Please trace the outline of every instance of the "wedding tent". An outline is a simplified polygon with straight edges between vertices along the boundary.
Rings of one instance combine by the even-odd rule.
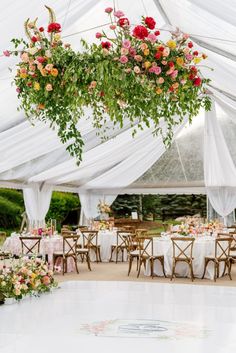
[[[175,127],[173,144],[167,151],[160,137],[152,135],[152,128],[141,131],[133,138],[131,129],[128,124],[121,129],[111,127],[106,134],[107,139],[103,142],[92,125],[90,117],[93,111],[88,111],[79,121],[78,126],[85,142],[82,164],[78,166],[75,159],[71,158],[59,140],[56,133],[43,123],[37,123],[33,126],[26,120],[22,111],[17,111],[18,102],[15,87],[11,85],[14,76],[14,69],[17,58],[1,56],[0,65],[0,186],[23,189],[26,208],[30,221],[43,222],[50,203],[52,189],[79,193],[84,214],[88,218],[96,217],[98,200],[105,198],[107,203],[112,203],[117,195],[123,193],[182,193],[200,193],[207,194],[214,209],[224,218],[236,208],[236,146],[234,142],[236,133],[236,4],[233,0],[155,0],[115,0],[48,0],[47,5],[53,8],[57,15],[57,21],[62,24],[64,40],[72,45],[74,49],[80,49],[80,39],[84,38],[90,43],[94,41],[96,31],[108,22],[103,8],[110,6],[123,10],[132,23],[138,23],[142,15],[154,16],[164,39],[177,28],[189,34],[195,46],[208,55],[207,67],[202,66],[202,73],[211,79],[209,89],[213,104],[210,112],[199,114],[190,126],[185,120],[179,127]],[[23,23],[28,17],[32,19],[38,17],[40,24],[47,23],[47,13],[42,0],[1,0],[0,5],[1,52],[11,47],[10,39],[24,36]],[[8,71],[9,66],[13,72]]]

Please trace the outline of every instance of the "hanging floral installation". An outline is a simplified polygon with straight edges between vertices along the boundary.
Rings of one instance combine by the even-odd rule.
[[[25,26],[28,42],[22,39],[12,39],[15,49],[11,51],[5,51],[4,55],[20,55],[15,81],[18,97],[21,103],[19,108],[24,110],[27,117],[31,120],[49,121],[51,127],[56,128],[61,141],[67,144],[67,151],[81,161],[82,155],[83,142],[80,132],[77,128],[78,119],[83,116],[85,107],[91,107],[93,112],[93,126],[100,130],[108,119],[116,125],[122,127],[125,120],[130,122],[134,133],[139,129],[151,126],[156,134],[161,134],[165,144],[170,145],[173,135],[173,127],[181,122],[186,115],[190,122],[198,113],[201,107],[210,110],[210,100],[206,93],[206,85],[210,80],[205,78],[201,75],[199,62],[207,56],[194,49],[188,35],[177,31],[171,34],[171,38],[166,42],[159,40],[160,32],[156,26],[155,20],[151,17],[143,17],[140,25],[131,25],[130,21],[122,11],[116,11],[112,8],[104,9],[110,18],[109,37],[104,31],[96,33],[96,37],[99,42],[91,45],[82,40],[83,48],[82,52],[75,52],[70,45],[62,42],[61,33],[61,25],[57,23],[53,10],[47,7],[50,16],[50,20],[47,28],[37,26],[35,22],[26,21]]]

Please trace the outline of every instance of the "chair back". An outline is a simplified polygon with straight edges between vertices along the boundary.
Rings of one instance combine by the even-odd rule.
[[[81,230],[81,231],[83,238],[83,248],[89,248],[98,246],[98,231],[86,230]]]
[[[78,244],[79,236],[80,235],[63,235],[63,257],[72,256],[76,256],[76,252]]]
[[[135,230],[135,233],[137,237],[145,237],[147,234],[147,229],[143,228],[139,228]]]
[[[177,259],[192,259],[193,257],[192,255],[193,251],[193,247],[195,239],[196,238],[188,237],[174,237],[172,238],[171,238],[173,249],[173,258]]]
[[[21,245],[22,255],[27,255],[31,254],[38,255],[40,252],[40,247],[41,239],[43,239],[39,236],[33,236],[35,237],[27,236],[20,236],[19,238],[21,242]]]
[[[233,239],[229,236],[222,237],[216,238],[215,243],[215,258],[217,258],[219,260],[225,259],[229,257],[230,255],[230,251],[232,240]]]
[[[229,235],[231,237],[232,241],[231,245],[230,250],[236,250],[236,232],[230,232]]]
[[[144,257],[148,258],[152,256],[153,256],[153,237],[149,236],[141,236],[143,237],[138,237],[136,238],[137,244],[137,250],[139,250],[139,255],[140,257]]]
[[[126,231],[117,231],[116,242],[116,246],[118,247],[127,246],[127,237],[132,233],[130,233]]]

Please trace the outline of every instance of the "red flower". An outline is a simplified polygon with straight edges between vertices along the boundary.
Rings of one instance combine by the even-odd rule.
[[[191,42],[189,42],[188,45],[189,48],[192,48],[193,47],[193,43]]]
[[[172,85],[169,89],[169,91],[173,92],[174,91],[174,87]]]
[[[160,31],[158,30],[153,33],[157,36],[159,36],[160,35]]]
[[[198,87],[199,86],[200,86],[202,82],[201,78],[197,77],[196,77],[193,82],[194,86]]]
[[[194,80],[196,75],[193,73],[192,72],[189,76],[190,81],[191,80]]]
[[[162,56],[162,53],[160,52],[156,52],[155,57],[158,61]]]
[[[42,32],[44,31],[44,27],[39,27],[39,31]]]
[[[154,29],[156,24],[155,20],[151,17],[146,17],[145,19],[145,23],[148,28],[152,30]]]
[[[192,73],[194,73],[196,76],[198,69],[195,67],[197,66],[192,66],[190,69]]]
[[[31,39],[33,43],[34,41],[34,43],[38,41],[37,37],[35,36],[34,35]]]
[[[161,46],[157,49],[161,52],[163,52],[165,48],[162,46]]]
[[[174,67],[174,63],[175,62],[171,61],[168,63],[169,67]]]
[[[101,42],[102,49],[103,48],[108,49],[108,51],[111,46],[111,43],[107,41],[105,42]]]
[[[101,91],[100,93],[100,97],[104,97],[105,95],[104,91]]]
[[[128,26],[130,23],[128,19],[129,18],[120,18],[117,23],[120,27]]]
[[[133,30],[133,36],[139,39],[143,39],[147,37],[148,36],[148,32],[147,28],[141,25],[136,26]]]
[[[194,56],[198,56],[199,52],[198,54],[198,51],[194,51],[193,54]]]
[[[48,33],[54,32],[57,33],[61,31],[61,25],[58,23],[53,22],[48,25],[48,30],[47,28]]]

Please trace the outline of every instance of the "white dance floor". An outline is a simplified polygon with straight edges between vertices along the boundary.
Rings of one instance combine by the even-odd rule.
[[[225,353],[236,351],[236,288],[232,287],[206,286],[152,283],[116,282],[78,282],[64,282],[60,288],[49,294],[43,295],[39,298],[30,298],[16,304],[0,306],[0,353],[64,353],[77,352],[86,353],[95,352],[102,353],[141,352],[151,353],[155,352],[170,353],[183,352],[200,353],[210,352],[219,353]]]

